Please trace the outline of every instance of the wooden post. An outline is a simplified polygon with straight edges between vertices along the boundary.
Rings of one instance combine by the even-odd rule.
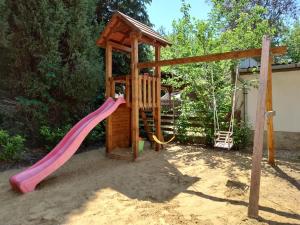
[[[268,163],[273,166],[274,164],[275,166],[275,155],[274,144],[273,121],[273,115],[267,117],[267,136],[268,146]],[[272,58],[270,58],[269,63],[269,69],[267,85],[267,96],[266,105],[267,111],[273,111],[272,98]]]
[[[131,90],[132,96],[131,127],[131,132],[133,156],[133,159],[136,159],[138,156],[138,152],[139,130],[139,78],[137,65],[138,63],[138,36],[135,32],[130,34],[131,44],[131,70],[132,84],[132,88]]]
[[[156,136],[159,138],[161,138],[161,95],[161,70],[160,66],[156,66],[155,69],[155,75],[157,79],[156,88],[156,100],[157,104],[155,110],[155,114],[154,116],[155,120]],[[159,61],[160,59],[161,47],[159,46],[155,46],[155,61]],[[161,144],[156,143],[156,151],[159,151],[161,146],[159,145]]]
[[[111,88],[112,70],[112,46],[108,43],[107,42],[106,49],[106,64],[105,68],[106,72],[106,98],[111,97]],[[109,116],[106,121],[106,153],[109,153],[112,149],[112,123],[111,116]]]
[[[261,66],[259,82],[259,87],[258,94],[256,116],[253,149],[252,163],[251,180],[250,191],[248,213],[248,217],[258,218],[259,202],[260,181],[261,175],[261,164],[263,149],[264,126],[265,124],[266,99],[267,85],[269,71],[270,49],[270,39],[266,36],[263,37],[262,49]]]

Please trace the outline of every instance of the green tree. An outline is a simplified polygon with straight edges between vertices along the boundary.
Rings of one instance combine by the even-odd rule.
[[[288,50],[289,56],[292,60],[292,61],[296,62],[300,62],[300,21],[296,22],[288,34],[287,39]]]
[[[177,122],[178,131],[181,137],[185,137],[188,134],[199,134],[205,136],[207,143],[212,144],[212,139],[214,135],[214,121],[213,117],[214,113],[213,94],[214,90],[219,113],[220,129],[227,130],[229,125],[229,119],[231,111],[231,98],[233,93],[232,78],[233,69],[238,62],[230,60],[217,62],[189,64],[176,66],[164,67],[167,71],[175,74],[173,79],[164,80],[163,82],[173,86],[182,90],[181,98],[183,102],[178,109],[180,112],[180,116]],[[171,33],[167,37],[173,44],[171,47],[162,49],[162,58],[169,58],[187,57],[191,56],[211,54],[260,46],[263,33],[270,28],[266,20],[260,19],[261,7],[257,7],[252,14],[243,14],[234,29],[219,29],[222,27],[216,25],[215,20],[204,21],[195,19],[190,16],[190,5],[182,1],[181,13],[183,18],[173,21]],[[241,147],[246,143],[245,133],[249,130],[246,124],[236,120],[236,143]],[[190,123],[190,117],[194,117],[198,124],[200,129],[196,130]],[[251,27],[255,22],[257,29]]]
[[[9,48],[12,60],[9,77],[11,81],[10,86],[12,96],[16,96],[21,107],[19,113],[20,118],[33,137],[38,134],[39,127],[44,124],[54,124],[58,126],[62,124],[76,120],[92,108],[97,94],[103,85],[100,81],[101,72],[103,71],[103,62],[99,55],[98,49],[95,45],[95,41],[99,31],[99,27],[95,20],[95,6],[94,1],[90,0],[65,1],[61,0],[25,1],[16,0],[7,2],[10,10],[9,18],[9,33],[10,39],[8,47]]]
[[[296,0],[243,0],[239,1],[235,0],[210,0],[213,6],[212,15],[216,21],[221,22],[223,29],[233,29],[239,26],[238,23],[241,15],[246,14],[250,15],[258,12],[253,12],[253,9],[258,8],[264,9],[259,14],[260,18],[267,21],[271,29],[275,30],[274,36],[278,42],[283,34],[287,29],[288,25],[291,21],[296,19],[299,15],[299,6]],[[251,24],[254,29],[256,28],[255,24]]]
[[[0,0],[0,16],[1,14],[0,21],[0,69],[1,67],[0,78],[1,82],[0,83],[0,88],[3,89],[7,86],[7,83],[5,79],[8,75],[8,69],[9,59],[8,54],[3,54],[3,53],[8,51],[7,47],[8,43],[8,19],[9,11],[5,0]]]
[[[0,48],[4,47],[7,43],[7,39],[8,21],[8,15],[9,13],[6,2],[5,0],[0,0],[0,16],[1,14],[0,21]]]
[[[175,74],[174,79],[169,79],[164,82],[182,90],[181,98],[183,104],[179,107],[180,117],[177,122],[179,134],[183,137],[191,132],[194,134],[203,134],[207,137],[207,141],[211,143],[211,138],[213,134],[213,102],[212,89],[215,89],[218,105],[219,103],[220,117],[225,127],[226,125],[225,114],[229,112],[231,101],[231,72],[230,68],[232,63],[229,61],[225,62],[205,63],[190,64],[166,67],[167,71]],[[170,47],[163,49],[162,54],[162,58],[174,58],[210,54],[226,50],[221,47],[219,38],[216,38],[217,30],[208,22],[195,19],[190,17],[190,5],[183,1],[181,9],[182,16],[179,20],[173,21],[173,28],[171,33],[167,38],[174,44]],[[189,117],[196,117],[201,129],[196,130],[191,126]],[[214,76],[214,83],[212,83],[212,76]]]

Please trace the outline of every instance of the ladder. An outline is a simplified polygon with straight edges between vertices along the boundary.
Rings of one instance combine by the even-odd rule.
[[[151,147],[153,147],[153,145],[154,141],[152,135],[154,134],[151,131],[150,127],[148,123],[148,119],[146,114],[144,110],[140,109],[140,114],[143,121],[144,127],[144,129],[147,135],[147,137],[151,144]]]
[[[232,132],[228,131],[218,131],[215,135],[216,137],[214,141],[214,147],[219,148],[226,149],[230,150],[233,146],[233,143]]]

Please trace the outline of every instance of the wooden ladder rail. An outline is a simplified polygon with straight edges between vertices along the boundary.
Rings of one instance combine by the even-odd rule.
[[[151,143],[151,147],[153,147],[154,142],[153,141],[153,136],[152,138],[153,133],[152,133],[147,120],[147,116],[144,110],[142,109],[140,109],[140,113],[143,121],[144,128],[146,132],[148,139]]]

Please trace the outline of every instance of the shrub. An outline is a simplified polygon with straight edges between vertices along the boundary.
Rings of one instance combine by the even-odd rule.
[[[105,128],[103,123],[101,123],[95,127],[90,133],[85,140],[85,142],[84,143],[89,145],[90,144],[94,144],[99,143],[99,141],[103,140],[104,142],[105,134]]]
[[[48,126],[43,126],[40,128],[40,132],[42,143],[45,147],[47,150],[51,150],[65,135],[71,128],[72,126],[69,124],[68,124],[61,127],[56,128],[52,128]]]
[[[0,160],[9,161],[17,161],[21,159],[22,154],[24,150],[24,146],[25,138],[19,135],[11,136],[4,130],[0,130]]]
[[[235,124],[233,136],[234,142],[234,148],[237,149],[241,149],[245,148],[249,144],[251,135],[251,130],[249,124],[243,121],[240,122]]]
[[[67,133],[72,127],[72,125],[71,124],[67,124],[61,127],[55,128],[54,128],[47,126],[43,126],[40,128],[40,132],[42,143],[47,150],[52,150],[52,148],[56,146],[59,142]],[[95,127],[85,139],[84,143],[87,144],[93,144],[99,141],[99,140],[103,139],[105,132],[104,128],[102,124],[100,124]]]

